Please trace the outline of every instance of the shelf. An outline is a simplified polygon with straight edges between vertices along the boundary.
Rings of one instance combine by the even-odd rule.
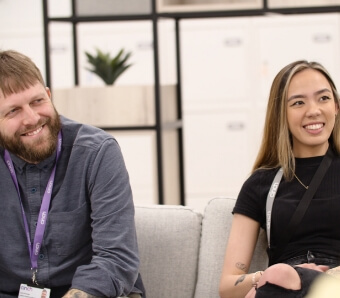
[[[154,86],[104,86],[102,87],[78,87],[63,89],[57,89],[53,90],[52,95],[53,101],[59,113],[69,118],[79,122],[103,128],[122,127],[136,127],[141,126],[149,129],[156,127],[155,110]],[[176,100],[176,86],[161,86],[161,120],[163,125],[175,122],[177,109]]]
[[[124,21],[145,20],[150,20],[150,15],[148,14],[135,14],[131,15],[124,15],[114,16],[110,15],[96,16],[84,16],[74,17],[76,16],[70,17],[51,17],[48,22],[67,22],[76,24],[77,23],[94,22],[98,22],[119,21]]]
[[[214,11],[252,10],[256,9],[265,10],[268,8],[271,9],[294,8],[319,8],[328,6],[334,8],[340,5],[340,0],[298,0],[300,1],[292,0],[266,0],[267,6],[265,8],[265,1],[261,0],[157,0],[157,13],[163,13],[165,12],[172,13]]]
[[[194,12],[201,11],[236,10],[246,10],[261,9],[263,4],[262,5],[262,0],[209,0],[158,0],[157,5],[157,12],[161,13],[164,12],[186,12],[190,11]]]
[[[52,88],[53,100],[60,114],[78,121],[100,127],[106,130],[121,130],[131,134],[134,129],[139,134],[143,130],[154,135],[155,155],[156,162],[154,167],[157,193],[157,204],[171,203],[185,205],[184,197],[183,166],[181,103],[179,88],[177,85],[167,86],[160,86],[158,35],[158,16],[156,12],[156,0],[101,0],[100,2],[91,0],[69,0],[69,11],[59,11],[55,14],[49,10],[49,3],[52,7],[53,0],[43,0],[45,49],[46,65],[46,83]],[[154,81],[152,86],[114,86],[109,88],[79,87],[79,45],[80,23],[115,21],[133,21],[135,20],[149,20],[152,24],[152,38]],[[50,36],[49,28],[50,23],[71,23],[72,34],[74,73],[74,88],[61,90],[55,89],[51,86],[51,59]],[[91,97],[88,103],[83,102],[86,97]]]
[[[76,7],[75,14],[79,17],[84,16],[88,16],[117,15],[115,16],[122,15],[145,14],[151,14],[152,11],[151,0],[103,0],[99,1],[87,0],[76,0]]]
[[[338,0],[298,0],[300,1],[292,0],[267,0],[268,6],[270,8],[294,8],[313,7],[317,7],[317,8],[329,6],[335,6],[340,5],[340,1]]]

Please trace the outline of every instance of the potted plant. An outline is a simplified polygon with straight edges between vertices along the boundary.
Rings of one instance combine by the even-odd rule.
[[[94,87],[77,86],[73,88],[61,89],[53,90],[53,101],[60,114],[80,122],[102,127],[125,126],[142,126],[155,124],[155,101],[154,85],[114,85],[118,77],[128,69],[133,64],[127,63],[132,53],[126,52],[122,48],[113,58],[109,53],[105,53],[96,48],[96,55],[85,52],[89,65],[86,69],[95,74],[103,80],[106,86]],[[161,86],[161,99],[164,104],[162,107],[163,121],[175,119],[176,115],[176,90],[174,85]]]
[[[98,76],[103,80],[106,85],[113,85],[119,76],[129,68],[133,64],[128,64],[127,61],[130,58],[131,54],[130,52],[126,53],[125,54],[124,49],[121,49],[115,57],[111,57],[110,53],[103,53],[100,49],[96,49],[96,55],[92,55],[88,52],[85,52],[86,57],[88,62],[93,68],[85,68]]]

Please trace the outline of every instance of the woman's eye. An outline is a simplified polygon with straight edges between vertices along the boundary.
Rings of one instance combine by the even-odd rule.
[[[326,101],[330,99],[330,97],[325,95],[326,96],[323,96],[319,99],[322,101]]]
[[[296,101],[294,102],[293,102],[291,106],[298,106],[304,104],[304,102],[302,101]]]

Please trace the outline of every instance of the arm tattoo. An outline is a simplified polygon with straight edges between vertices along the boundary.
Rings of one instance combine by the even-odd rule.
[[[80,290],[76,289],[71,289],[62,297],[65,298],[100,298],[97,296],[92,295]]]
[[[245,279],[246,275],[245,273],[244,275],[240,276],[237,281],[236,280],[235,286],[240,283]]]
[[[237,262],[236,264],[236,268],[237,268],[245,272],[246,272],[247,267],[246,266],[246,265],[240,262]]]

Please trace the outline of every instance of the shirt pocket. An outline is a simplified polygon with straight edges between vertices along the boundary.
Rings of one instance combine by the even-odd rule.
[[[77,253],[84,249],[88,248],[87,246],[91,247],[92,244],[91,235],[92,232],[89,205],[85,203],[80,207],[72,211],[66,212],[62,212],[54,213],[50,218],[51,229],[52,233],[51,234],[52,238],[51,240],[56,251],[59,256],[69,256]]]

